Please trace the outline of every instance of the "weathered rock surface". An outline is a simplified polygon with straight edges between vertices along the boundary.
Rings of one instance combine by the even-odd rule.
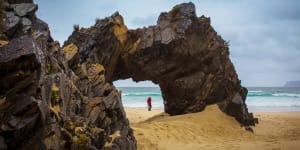
[[[136,81],[150,80],[160,85],[165,103],[165,112],[174,115],[202,111],[206,105],[217,103],[224,112],[235,117],[243,125],[253,125],[256,119],[248,112],[245,102],[247,89],[242,87],[229,57],[228,45],[214,30],[210,24],[210,19],[203,16],[198,18],[195,13],[195,6],[191,3],[185,3],[174,7],[170,12],[160,14],[157,25],[141,29],[129,30],[124,24],[122,16],[116,13],[109,17],[101,20],[97,20],[95,25],[86,29],[77,27],[62,48],[51,36],[47,24],[35,16],[37,6],[30,0],[8,0],[3,3],[1,11],[0,38],[0,149],[79,149],[132,150],[136,149],[136,143],[121,101],[121,95],[112,84],[114,80],[132,78]]]
[[[13,1],[13,4],[11,4],[6,1],[2,2],[1,6],[2,8],[1,17],[2,15],[4,21],[3,23],[1,22],[1,32],[3,32],[6,34],[1,34],[1,38],[6,39],[11,39],[15,37],[19,37],[25,35],[30,34],[29,32],[32,26],[32,21],[30,21],[34,19],[35,15],[34,14],[37,9],[38,8],[36,4],[30,3],[26,3],[26,0],[23,1]]]
[[[116,80],[121,79],[131,78],[135,81],[150,80],[161,87],[166,112],[173,115],[202,111],[207,105],[214,104],[219,104],[220,109],[226,113],[233,116],[244,126],[254,125],[255,120],[250,112],[249,114],[245,102],[247,89],[242,87],[232,63],[229,58],[229,52],[228,43],[221,38],[214,30],[210,23],[210,19],[203,16],[197,17],[195,13],[195,6],[191,2],[175,6],[170,12],[160,14],[156,25],[134,30],[128,30],[124,24],[122,16],[117,13],[105,19],[96,21],[95,25],[89,28],[77,28],[65,43],[65,47],[74,44],[78,50],[75,55],[73,52],[68,64],[78,77],[83,73],[81,70],[86,63],[98,63],[103,65],[106,71],[105,76],[106,80],[111,83]]]
[[[0,149],[79,149],[132,150],[136,149],[136,142],[131,129],[122,105],[120,94],[112,84],[107,83],[104,75],[105,71],[104,67],[98,63],[92,63],[86,62],[81,69],[72,71],[67,64],[67,59],[73,55],[65,57],[65,49],[61,49],[59,43],[55,41],[51,38],[47,24],[36,17],[34,13],[38,7],[31,1],[6,1],[3,5],[5,10],[1,10],[5,18],[1,27],[0,46]],[[68,48],[73,50],[77,46]]]
[[[34,14],[37,9],[37,5],[36,4],[28,3],[22,3],[20,4],[13,4],[12,3],[11,8],[13,8],[15,13],[19,16],[22,17],[26,15],[30,15]]]

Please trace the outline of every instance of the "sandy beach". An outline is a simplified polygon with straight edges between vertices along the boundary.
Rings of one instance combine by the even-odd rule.
[[[184,149],[188,150],[211,149],[221,150],[224,149],[237,150],[241,149],[272,150],[300,150],[300,112],[258,112],[253,114],[259,118],[259,124],[253,127],[254,133],[246,131],[232,117],[226,115],[218,109],[216,105],[213,105],[206,108],[203,112],[176,116],[170,116],[166,114],[160,109],[154,109],[151,111],[141,108],[127,108],[126,113],[134,132],[137,142],[138,150],[180,150]]]

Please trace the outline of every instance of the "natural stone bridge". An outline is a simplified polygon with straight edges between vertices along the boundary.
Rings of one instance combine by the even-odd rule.
[[[6,0],[0,2],[0,45],[0,149],[93,149],[136,150],[136,141],[122,105],[121,96],[112,84],[115,80],[131,78],[135,81],[150,80],[159,85],[162,91],[166,112],[173,115],[202,111],[208,104],[218,104],[221,110],[234,117],[244,126],[253,125],[255,121],[252,115],[248,112],[245,102],[247,89],[241,86],[233,65],[229,58],[228,44],[213,29],[210,24],[210,19],[203,16],[198,18],[195,13],[195,7],[191,2],[175,6],[170,12],[160,14],[157,25],[141,29],[130,30],[124,25],[122,16],[117,13],[102,20],[97,20],[95,25],[89,28],[81,28],[74,26],[74,31],[62,48],[50,35],[50,31],[46,23],[36,17],[35,13],[37,7],[32,0]]]
[[[118,12],[111,16],[102,20],[97,20],[95,25],[87,29],[77,27],[64,45],[69,49],[66,52],[69,57],[69,66],[79,77],[84,64],[91,63],[98,63],[104,65],[106,71],[105,74],[106,81],[111,83],[116,80],[131,78],[136,81],[150,80],[161,87],[166,112],[173,115],[202,111],[206,105],[213,104],[219,104],[220,109],[226,113],[235,117],[243,125],[253,125],[253,116],[248,113],[245,101],[247,89],[241,86],[234,67],[229,58],[228,43],[218,35],[210,24],[210,19],[203,16],[198,18],[195,13],[195,6],[191,3],[185,3],[174,7],[170,12],[161,14],[158,19],[157,25],[134,30],[128,30]]]

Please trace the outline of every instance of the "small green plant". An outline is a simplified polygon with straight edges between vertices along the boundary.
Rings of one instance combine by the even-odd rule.
[[[180,6],[177,6],[173,7],[173,8],[170,13],[172,18],[172,21],[175,21],[182,18],[180,11]]]
[[[76,24],[73,26],[74,30],[75,31],[80,31],[80,26],[77,24]]]
[[[102,20],[100,18],[96,18],[95,21],[96,24]]]
[[[229,46],[230,41],[224,41],[224,47],[222,49],[222,53],[220,54],[225,55],[229,55],[229,48],[230,44]]]
[[[51,73],[51,69],[52,67],[50,63],[48,63],[47,66],[46,73],[49,74]]]
[[[55,102],[60,100],[59,99],[58,91],[52,90],[51,100]]]
[[[178,6],[177,6],[173,7],[173,9],[171,11],[171,13],[172,17],[176,16],[180,11],[180,7]]]
[[[210,33],[211,32],[215,32],[214,28],[211,26],[209,28]]]
[[[210,22],[210,17],[206,17],[203,15],[201,16],[200,17],[200,21],[203,22]]]
[[[229,48],[230,44],[229,46],[230,41],[224,41],[224,43],[225,47]]]

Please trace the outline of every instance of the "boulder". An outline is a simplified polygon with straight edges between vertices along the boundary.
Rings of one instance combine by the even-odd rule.
[[[3,16],[4,21],[3,23],[1,22],[4,26],[0,28],[5,34],[2,34],[1,37],[3,39],[7,39],[11,40],[14,38],[21,37],[30,33],[28,33],[33,25],[33,21],[36,22],[35,13],[37,9],[37,5],[36,4],[28,3],[13,3],[3,2],[2,7],[3,5],[3,14],[0,15],[1,17]]]
[[[5,20],[6,18],[5,24],[4,31],[8,31],[16,29],[16,27],[20,21],[21,20],[20,17],[16,16],[13,12],[8,12],[7,14],[6,12],[6,16]]]
[[[22,3],[18,4],[11,4],[11,6],[14,10],[14,11],[16,14],[17,15],[21,17],[26,16],[31,16],[35,13],[38,8],[36,4],[28,3]]]
[[[29,21],[29,19],[24,17],[24,19],[23,17],[21,23],[23,27],[22,31],[23,29],[24,32],[28,30],[32,27],[32,23],[30,19]]]

